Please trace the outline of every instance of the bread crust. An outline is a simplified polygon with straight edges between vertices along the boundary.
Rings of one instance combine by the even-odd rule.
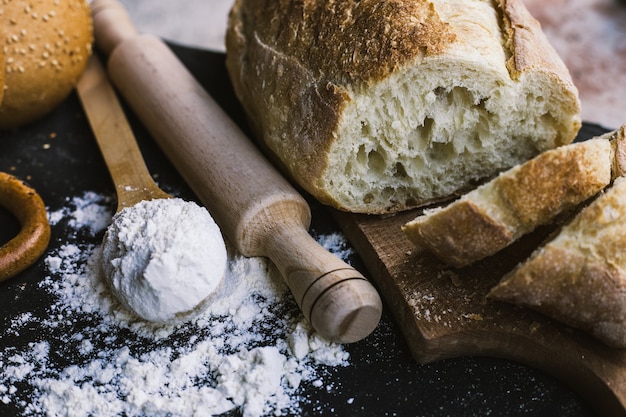
[[[354,91],[362,91],[412,66],[419,67],[422,62],[446,56],[449,46],[459,41],[459,35],[441,17],[433,2],[422,0],[353,1],[289,0],[236,0],[231,11],[226,37],[227,57],[226,63],[235,91],[247,114],[254,135],[288,175],[319,200],[341,210],[368,213],[385,213],[403,210],[441,200],[451,194],[447,190],[438,195],[421,195],[418,190],[397,193],[386,201],[374,203],[365,195],[351,205],[346,204],[328,185],[334,181],[325,177],[331,163],[329,157],[334,142],[344,140],[338,132],[346,107],[354,102]],[[546,75],[560,88],[559,99],[565,112],[575,115],[580,111],[577,93],[567,69],[545,38],[537,21],[528,14],[521,0],[500,0],[498,4],[510,78],[518,79],[527,73],[540,73]],[[571,125],[559,132],[551,147],[571,142],[580,127],[580,119],[575,117]],[[489,174],[494,175],[501,167],[494,166]],[[465,188],[468,184],[458,184],[457,190]]]
[[[626,204],[623,199],[626,192],[626,178],[620,176],[608,190],[586,208],[552,240],[534,252],[529,259],[518,266],[490,291],[489,298],[511,303],[536,310],[553,318],[586,331],[611,346],[626,348],[626,256],[623,249],[626,245],[626,229],[623,225],[623,220],[626,216]]]
[[[0,102],[0,128],[9,128],[25,124],[42,116],[57,106],[72,90],[83,71],[90,54],[93,40],[91,14],[89,6],[85,0],[43,0],[35,3],[23,0],[11,0],[0,5],[0,14],[3,18],[0,28],[0,34],[4,47],[4,63],[0,68],[4,76],[4,96]]]
[[[555,54],[544,35],[540,24],[529,12],[522,1],[498,0],[500,8],[503,12],[503,23],[508,34],[508,46],[511,50],[511,56],[506,66],[516,79],[524,72],[535,69],[553,74],[555,82],[571,81],[569,71],[561,59]]]
[[[558,214],[575,207],[607,186],[612,178],[613,144],[604,138],[596,138],[585,142],[573,144],[546,152],[523,164],[513,168],[447,206],[435,211],[428,211],[405,225],[402,229],[409,239],[417,245],[428,249],[444,262],[455,267],[462,267],[492,255],[509,245],[523,235],[542,225],[550,223]]]
[[[582,143],[578,143],[546,152],[527,162],[510,175],[502,175],[494,181],[501,200],[515,219],[514,228],[520,231],[514,235],[517,237],[553,220],[556,215],[579,204],[594,195],[608,185],[611,180],[611,167],[613,159],[612,146],[607,140],[599,138]]]
[[[615,178],[626,175],[626,123],[619,128],[613,132],[609,132],[605,136],[607,140],[611,140],[614,144],[614,155],[613,177]]]
[[[513,234],[506,226],[492,218],[485,211],[470,200],[456,202],[453,211],[444,212],[444,211],[428,214],[430,220],[422,222],[415,221],[405,225],[402,229],[406,236],[415,244],[428,250],[451,266],[462,267],[496,252],[509,244],[513,241]]]

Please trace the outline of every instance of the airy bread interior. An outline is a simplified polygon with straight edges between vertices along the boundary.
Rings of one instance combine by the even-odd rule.
[[[502,31],[500,17],[490,2],[436,0],[434,5],[442,20],[452,26],[457,40],[449,45],[445,55],[422,58],[422,62],[409,66],[374,85],[347,85],[351,99],[343,113],[338,130],[337,137],[329,151],[328,169],[323,174],[323,185],[349,210],[359,211],[363,206],[380,207],[392,202],[404,206],[448,196],[480,179],[529,159],[537,153],[570,142],[579,126],[576,106],[566,94],[561,94],[562,85],[548,73],[538,72],[524,73],[517,79],[511,76],[506,64],[510,57]]]

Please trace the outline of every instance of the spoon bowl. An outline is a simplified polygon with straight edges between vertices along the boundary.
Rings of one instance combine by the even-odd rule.
[[[102,251],[104,277],[112,291],[123,304],[144,320],[167,323],[184,321],[199,313],[199,306],[205,306],[224,276],[227,260],[225,244],[219,229],[206,209],[194,203],[175,198],[158,187],[147,168],[126,117],[102,65],[96,56],[92,56],[77,86],[78,94],[114,184],[118,201],[116,214],[104,237]],[[194,233],[196,227],[203,229],[203,233]]]

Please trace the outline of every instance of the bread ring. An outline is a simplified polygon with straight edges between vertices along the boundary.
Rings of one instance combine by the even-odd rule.
[[[0,281],[13,277],[31,265],[41,256],[48,246],[51,232],[46,210],[44,203],[35,190],[29,187],[18,179],[6,173],[0,172],[0,205],[9,210],[18,220],[21,226],[19,234],[0,248]]]

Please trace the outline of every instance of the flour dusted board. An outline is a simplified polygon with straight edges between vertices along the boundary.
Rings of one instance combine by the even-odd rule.
[[[367,266],[371,278],[382,294],[385,303],[398,322],[416,360],[423,363],[459,356],[486,356],[510,359],[541,369],[563,380],[584,397],[604,416],[626,416],[626,351],[610,348],[579,332],[536,313],[503,303],[487,300],[485,296],[493,285],[516,264],[527,257],[531,252],[550,232],[549,228],[544,228],[522,239],[499,254],[463,269],[450,268],[437,261],[431,254],[414,246],[401,232],[400,226],[420,213],[416,210],[387,217],[355,215],[335,212],[335,218]]]

